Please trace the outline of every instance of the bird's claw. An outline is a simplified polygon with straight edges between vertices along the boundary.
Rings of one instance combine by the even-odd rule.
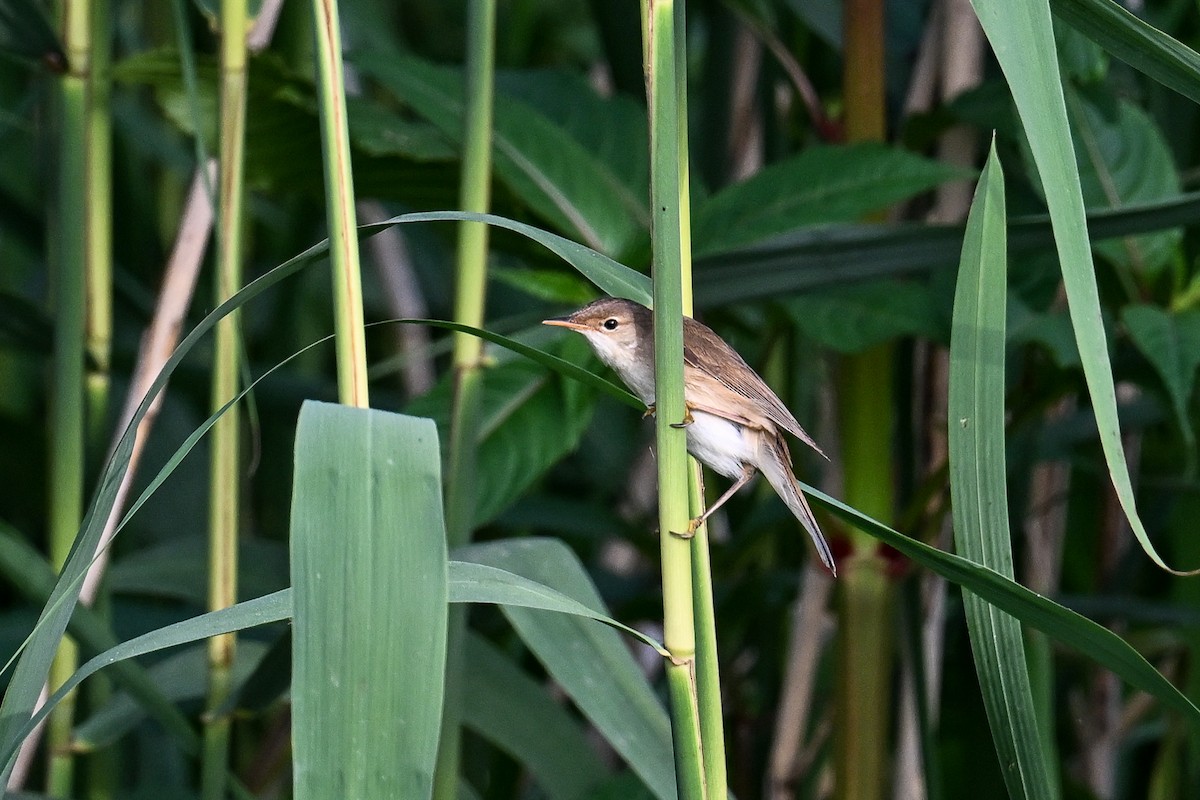
[[[686,531],[670,531],[671,535],[682,540],[691,540],[695,535],[699,521],[698,519],[691,519]]]
[[[649,404],[646,408],[643,414],[643,419],[654,416],[656,412],[656,404]]]
[[[686,408],[683,420],[678,423],[671,423],[670,427],[677,429],[682,429],[694,423],[694,418],[690,408]]]

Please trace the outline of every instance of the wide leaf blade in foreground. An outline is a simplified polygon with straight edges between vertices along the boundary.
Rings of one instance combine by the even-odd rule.
[[[294,609],[293,731],[295,796],[300,800],[346,797],[364,798],[427,797],[431,790],[442,704],[447,622],[448,580],[437,433],[433,422],[384,412],[309,402],[302,409],[297,432],[291,530]]]

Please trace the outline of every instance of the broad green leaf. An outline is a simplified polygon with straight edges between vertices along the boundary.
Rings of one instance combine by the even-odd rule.
[[[1128,10],[1112,0],[1051,0],[1051,7],[1055,16],[1061,19],[1105,48],[1109,53],[1152,78],[1196,102],[1200,102],[1200,54],[1137,17]]]
[[[963,556],[1012,580],[1014,573],[1008,510],[1005,458],[1005,311],[1007,260],[1005,233],[1006,215],[1003,177],[993,144],[968,217],[955,298],[949,368],[948,433],[950,482],[956,550]],[[1000,764],[1011,797],[1051,800],[1059,795],[1035,712],[1020,622],[965,590],[963,597],[974,660]]]
[[[246,171],[249,184],[281,193],[300,193],[314,197],[324,196],[320,173],[310,168],[322,157],[316,98],[310,78],[295,73],[276,55],[268,53],[251,58],[247,99],[254,111],[246,120]],[[378,104],[359,98],[348,98],[347,109],[354,155],[356,188],[360,195],[396,200],[424,208],[447,208],[455,202],[452,162],[456,155],[449,141],[428,123],[406,119]],[[214,59],[198,59],[195,98],[188,94],[181,71],[179,53],[171,49],[160,49],[129,56],[113,66],[113,77],[118,82],[149,87],[167,119],[183,133],[216,141],[218,65]]]
[[[489,279],[522,292],[532,297],[557,304],[582,306],[595,298],[595,293],[577,276],[557,270],[508,267],[494,264],[489,267],[488,275]]]
[[[466,653],[464,724],[510,755],[527,769],[551,800],[580,800],[610,775],[577,720],[538,683],[491,643],[479,636],[468,633]]]
[[[1008,313],[1006,323],[1006,338],[1012,344],[1036,344],[1044,347],[1058,367],[1076,369],[1081,365],[1070,320],[1065,311],[1036,312],[1023,302],[1014,293],[1010,293],[1008,299]]]
[[[1136,202],[1150,202],[1177,196],[1180,190],[1180,182],[1169,147],[1157,125],[1149,115],[1131,103],[1122,99],[1101,98],[1102,106],[1087,93],[1068,87],[1066,95],[1080,167],[1084,200],[1089,208],[1120,207]],[[1182,237],[1181,231],[1177,229],[1150,235],[1098,242],[1095,249],[1115,263],[1132,269],[1155,272],[1167,265]]]
[[[962,245],[962,226],[900,225],[846,225],[810,228],[780,236],[771,241],[697,259],[695,278],[696,306],[707,309],[745,300],[773,298],[811,288],[884,277],[924,274],[935,269],[957,265]],[[1116,210],[1097,210],[1088,215],[1088,228],[1093,241],[1190,225],[1200,214],[1200,193],[1191,193],[1164,201],[1139,204]],[[1013,256],[1042,250],[1054,241],[1049,218],[1041,216],[1010,219],[1009,246]]]
[[[626,253],[644,233],[650,219],[644,198],[568,133],[532,107],[515,99],[498,96],[495,105],[492,145],[495,173],[512,191],[540,215],[561,230],[573,234],[594,249],[616,257]],[[454,141],[458,141],[462,131],[463,89],[459,71],[435,66],[417,59],[366,50],[356,53],[353,61],[363,72],[375,78]]]
[[[485,524],[507,508],[564,456],[575,449],[591,420],[596,394],[574,381],[568,381],[521,358],[510,357],[484,370],[476,457],[478,464],[475,497],[475,525]],[[406,413],[433,418],[444,428],[449,424],[450,399],[454,390],[454,375],[447,373],[434,388],[407,406]],[[564,354],[572,353],[576,362],[588,358],[587,343],[560,336],[548,348]],[[572,368],[571,373],[587,371],[552,354],[542,354]],[[519,346],[527,358],[540,351],[512,340],[507,343]],[[589,382],[602,380],[592,375]]]
[[[1124,308],[1122,318],[1133,342],[1146,357],[1158,373],[1164,384],[1187,448],[1189,460],[1194,458],[1196,440],[1188,407],[1196,376],[1196,370],[1200,363],[1200,311],[1193,310],[1174,315],[1156,306],[1135,305]]]
[[[292,705],[295,796],[300,800],[339,797],[371,798],[426,797],[431,791],[441,718],[448,618],[447,565],[437,433],[433,422],[385,412],[307,401],[301,409],[296,438],[291,529],[294,617]]]
[[[812,147],[789,159],[770,165],[745,181],[722,190],[699,207],[694,228],[697,257],[719,253],[765,240],[806,226],[854,221],[873,211],[880,210],[950,180],[973,177],[973,172],[932,161],[900,149],[869,143],[850,145]]]
[[[521,637],[572,700],[658,798],[674,800],[676,791],[671,746],[671,730],[667,715],[621,638],[612,630],[578,618],[508,605],[503,609]],[[453,557],[504,569],[559,591],[601,614],[604,605],[577,557],[560,541],[530,538],[475,545],[457,550]]]
[[[918,335],[941,339],[941,332],[936,324],[937,315],[928,287],[913,281],[881,280],[833,287],[804,294],[785,300],[783,304],[791,320],[810,338],[822,345],[843,353],[860,352],[882,342],[901,336]]]
[[[419,162],[449,162],[457,159],[457,151],[453,143],[444,136],[435,126],[425,122],[408,118],[392,112],[377,104],[355,97],[347,97],[347,118],[355,147],[372,156],[394,156]],[[306,107],[311,98],[296,98],[301,107]]]
[[[1151,542],[1137,510],[1133,487],[1121,440],[1112,370],[1101,320],[1099,298],[1088,236],[1079,171],[1075,160],[1054,44],[1049,0],[1029,0],[1016,4],[1003,0],[972,0],[973,5],[1009,84],[1044,188],[1076,338],[1102,447],[1116,495],[1142,548],[1160,568],[1176,573],[1162,559]]]
[[[501,97],[513,98],[532,106],[563,129],[618,178],[630,193],[641,199],[649,182],[649,157],[648,128],[645,107],[628,95],[601,96],[581,71],[543,70],[499,71],[496,77],[497,90]],[[639,200],[636,205],[642,225],[648,227],[645,201]]]

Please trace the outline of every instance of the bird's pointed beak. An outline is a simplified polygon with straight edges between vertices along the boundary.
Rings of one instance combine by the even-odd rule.
[[[585,330],[586,326],[580,324],[575,322],[569,317],[563,317],[559,318],[554,318],[543,320],[542,324],[552,326],[562,327],[579,331]]]

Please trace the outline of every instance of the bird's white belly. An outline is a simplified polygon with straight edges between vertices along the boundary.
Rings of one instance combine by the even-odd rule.
[[[695,457],[711,469],[728,478],[737,479],[742,475],[745,463],[755,463],[754,436],[741,426],[726,419],[701,411],[692,411],[693,423],[687,426],[687,449]]]

